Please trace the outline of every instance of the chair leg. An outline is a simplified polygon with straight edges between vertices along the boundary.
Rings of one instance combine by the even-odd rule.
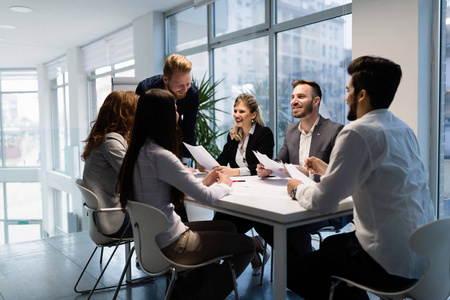
[[[235,270],[233,262],[229,260],[225,260],[228,264],[230,268],[232,274],[233,280],[234,289],[235,293],[235,299],[238,300],[239,300],[239,296],[237,286],[237,282]]]
[[[100,256],[100,264],[102,264],[103,260],[103,250],[104,250],[102,246]]]
[[[95,253],[99,247],[100,246],[96,246],[91,255],[89,259],[81,273],[74,287],[74,291],[77,293],[81,293],[83,294],[89,292],[90,292],[90,290],[86,290],[80,291],[77,290],[77,287],[83,275],[89,264]],[[101,250],[103,251],[103,247]]]
[[[264,262],[266,258],[266,252],[267,246],[267,242],[265,242],[264,245],[263,257],[262,262],[262,266],[260,278],[260,285],[262,285],[264,274],[265,266]],[[254,255],[258,255],[257,253]]]
[[[122,282],[128,269],[130,265],[130,263],[133,253],[135,249],[133,246],[129,254],[124,268],[122,273],[118,284],[116,288],[115,293],[113,297],[113,300],[115,300],[117,297],[119,291],[122,284]]]
[[[337,282],[333,282],[330,287],[329,300],[333,300],[334,292],[337,286],[338,286],[341,281],[335,281]]]
[[[116,251],[120,245],[121,244],[117,244],[114,249],[113,252],[109,258],[106,264],[96,282],[94,286],[90,292],[88,299],[90,299],[96,289],[97,286],[101,279],[109,264],[115,254]],[[129,243],[127,243],[128,245],[129,247]],[[102,249],[103,251],[103,246]]]
[[[131,265],[128,266],[126,276],[126,281],[127,283],[131,283],[132,279],[130,278],[132,277],[131,270]],[[130,254],[130,243],[127,243],[125,246],[125,254],[126,260]]]
[[[173,267],[171,267],[171,271],[170,280],[167,286],[166,287],[166,294],[164,299],[166,300],[170,299],[171,295],[175,282],[177,279],[177,273],[175,268]]]

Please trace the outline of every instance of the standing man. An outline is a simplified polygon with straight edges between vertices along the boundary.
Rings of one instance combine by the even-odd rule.
[[[294,88],[291,97],[291,106],[294,117],[300,119],[299,121],[288,125],[285,132],[285,137],[283,145],[276,158],[284,163],[291,163],[296,165],[306,173],[307,172],[303,165],[304,160],[310,156],[314,156],[328,162],[338,134],[343,127],[342,124],[335,123],[328,119],[323,118],[319,113],[319,109],[322,93],[320,86],[316,82],[308,80],[295,80],[292,84]],[[303,255],[312,251],[311,240],[310,233],[324,227],[332,225],[339,229],[348,223],[347,217],[342,217],[288,229],[287,234],[287,253],[289,262],[292,257],[297,257]],[[271,226],[260,224],[254,226],[258,233],[271,245],[273,245],[273,231]],[[265,169],[262,164],[258,164],[257,168],[257,172],[260,177],[265,177],[271,174],[273,171]],[[314,174],[314,180],[319,182],[320,176]]]
[[[175,98],[177,109],[179,116],[178,122],[183,134],[183,142],[193,145],[195,145],[195,126],[197,117],[199,102],[199,96],[197,88],[191,81],[191,76],[192,64],[185,56],[177,54],[172,54],[166,59],[163,70],[163,75],[156,75],[140,82],[136,89],[136,94],[141,95],[147,91],[154,88],[164,89],[170,91]],[[181,218],[183,222],[188,222],[188,217],[184,205],[175,208],[177,213]],[[191,154],[183,144],[182,159],[183,164],[188,165],[190,161]]]
[[[355,120],[341,131],[331,154],[329,166],[323,169],[323,163],[319,163],[320,168],[316,170],[317,161],[313,159],[307,161],[308,168],[320,173],[319,169],[326,170],[319,184],[307,187],[300,181],[292,178],[288,182],[288,192],[296,198],[302,207],[323,213],[329,213],[337,210],[339,201],[349,196],[353,196],[355,231],[330,237],[325,240],[319,250],[299,258],[288,271],[288,287],[305,299],[327,299],[332,275],[347,277],[370,286],[382,288],[391,288],[413,281],[409,278],[419,278],[424,272],[426,265],[425,259],[418,256],[409,248],[408,239],[412,231],[424,224],[434,220],[434,211],[427,183],[428,175],[421,161],[418,144],[414,133],[405,123],[388,111],[402,76],[401,66],[391,61],[380,57],[363,56],[352,61],[348,67],[348,72],[351,76],[347,86],[348,94],[346,98],[349,109],[347,118],[351,121]],[[336,290],[335,299],[369,299],[365,292],[340,284]]]
[[[183,142],[193,145],[195,145],[195,126],[199,103],[199,96],[197,88],[191,81],[191,76],[192,64],[185,56],[177,54],[172,54],[166,59],[163,71],[163,75],[157,75],[146,79],[140,82],[136,89],[136,94],[141,95],[147,91],[154,88],[165,89],[171,92],[174,96],[176,100],[177,109],[179,116],[179,124],[183,134]],[[188,164],[191,156],[188,150],[183,145],[183,152],[182,163]]]

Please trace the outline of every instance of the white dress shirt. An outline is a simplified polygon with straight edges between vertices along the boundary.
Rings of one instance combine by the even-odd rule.
[[[312,127],[310,129],[308,133],[305,132],[301,126],[301,119],[298,126],[298,128],[300,132],[299,151],[299,165],[303,167],[305,159],[309,158],[311,143],[312,139],[312,135],[314,131],[316,125],[318,124],[320,117],[318,116]],[[309,179],[310,177],[313,181],[314,179],[314,174],[309,174]]]
[[[163,148],[149,139],[141,149],[134,170],[133,178],[134,192],[134,200],[140,202],[146,203],[159,209],[165,213],[168,219],[168,225],[167,229],[156,237],[157,242],[160,248],[163,248],[175,241],[188,229],[174,211],[174,205],[169,202],[171,185],[198,201],[210,204],[229,193],[231,189],[228,185],[215,183],[208,188],[190,172],[173,153]]]
[[[248,169],[248,164],[245,157],[249,138],[254,133],[256,125],[253,123],[250,129],[244,142],[243,143],[242,139],[240,140],[238,145],[238,149],[236,152],[235,160],[237,165],[239,166],[240,176],[246,176],[251,175],[251,172],[249,168]]]
[[[378,109],[372,111],[345,127],[338,136],[331,154],[329,167],[317,185],[308,187],[300,184],[297,191],[297,198],[302,207],[324,213],[333,212],[337,210],[339,200],[351,195],[354,202],[354,217],[356,236],[364,250],[388,272],[394,275],[412,278],[419,278],[425,270],[426,261],[415,254],[409,247],[408,238],[414,229],[435,219],[433,206],[428,187],[428,176],[420,157],[417,140],[414,133],[405,123],[385,109]]]

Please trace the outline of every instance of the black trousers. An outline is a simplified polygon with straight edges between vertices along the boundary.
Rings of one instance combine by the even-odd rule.
[[[328,299],[331,282],[331,275],[341,276],[369,286],[386,289],[390,289],[415,282],[415,280],[391,275],[365,252],[359,243],[354,232],[331,236],[325,239],[320,249],[301,257],[295,261],[291,262],[288,266],[287,286],[291,290],[307,300],[311,299],[315,300]],[[369,299],[366,292],[353,287],[348,287],[345,283],[341,283],[336,290],[334,296],[336,300],[343,299],[347,300],[356,299]]]

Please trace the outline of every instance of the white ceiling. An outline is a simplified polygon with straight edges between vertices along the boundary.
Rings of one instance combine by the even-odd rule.
[[[9,68],[35,68],[39,63],[44,63],[63,55],[70,49],[76,46],[82,46],[129,24],[135,19],[152,11],[163,12],[187,3],[192,3],[192,0],[0,0],[0,24],[15,25],[16,29],[0,29],[0,69]],[[8,10],[12,6],[25,6],[33,9],[33,13],[19,13]]]

